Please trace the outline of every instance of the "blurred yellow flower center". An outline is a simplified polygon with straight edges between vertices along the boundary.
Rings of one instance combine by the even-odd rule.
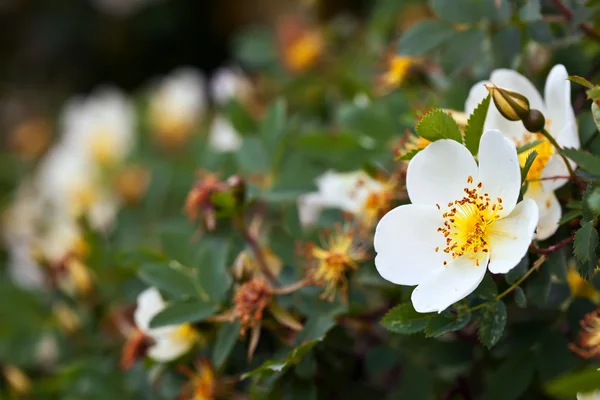
[[[464,189],[465,197],[448,203],[443,214],[444,225],[437,230],[444,235],[446,242],[446,247],[442,250],[450,256],[452,260],[465,255],[476,260],[476,264],[479,265],[479,261],[489,250],[489,237],[491,233],[491,226],[499,217],[498,213],[503,209],[501,198],[492,200],[487,193],[480,194],[481,184],[473,185],[473,178],[468,176],[468,186]],[[435,251],[440,251],[439,246]],[[444,266],[449,262],[444,261]],[[442,208],[438,203],[438,209]]]
[[[114,162],[116,154],[116,144],[113,136],[104,130],[99,130],[92,136],[90,145],[92,150],[92,156],[96,162],[104,166],[112,164]]]
[[[174,331],[173,335],[175,339],[180,340],[187,342],[193,342],[198,338],[198,334],[191,324],[187,323],[181,325]]]
[[[555,154],[555,147],[542,135],[538,133],[532,133],[528,134],[524,143],[517,143],[518,147],[531,143],[540,142],[527,151],[522,152],[518,155],[521,168],[525,165],[527,157],[532,151],[536,151],[537,155],[527,174],[526,180],[530,182],[530,187],[536,187],[541,185],[540,179],[543,171],[551,157]]]
[[[306,33],[291,43],[286,52],[286,60],[291,69],[296,70],[303,70],[313,65],[320,54],[322,49],[322,39],[320,33],[316,32]]]
[[[388,69],[384,76],[384,81],[386,85],[393,86],[397,86],[403,82],[410,68],[414,62],[412,58],[408,57],[400,56],[394,56],[389,63]]]
[[[199,372],[193,379],[193,395],[192,400],[213,400],[215,397],[215,378],[213,370],[207,364],[201,367]]]
[[[404,145],[406,152],[414,150],[423,149],[431,143],[430,141],[421,137],[415,135],[411,135],[408,139],[405,146]]]
[[[98,198],[98,194],[96,190],[91,183],[81,187],[76,188],[72,191],[71,198],[71,212],[74,216],[79,217],[89,209],[94,203]]]

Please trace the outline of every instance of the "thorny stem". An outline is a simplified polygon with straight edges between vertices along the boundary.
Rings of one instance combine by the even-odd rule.
[[[260,269],[264,276],[269,280],[272,285],[279,285],[275,276],[269,268],[259,243],[251,234],[248,229],[244,220],[243,216],[232,219],[234,223],[239,229],[248,245],[250,247],[256,258]]]
[[[546,129],[542,129],[541,133],[556,149],[563,160],[573,181],[576,181],[577,178],[574,172],[570,163],[564,154],[562,154],[562,149],[560,146],[553,137],[549,133]]]
[[[558,11],[569,21],[573,20],[574,15],[572,10],[565,4],[560,0],[550,0]],[[578,25],[584,33],[590,38],[596,41],[600,42],[600,32],[596,31],[593,26],[586,22],[582,22]]]
[[[532,243],[530,247],[533,251],[539,254],[544,255],[548,255],[565,246],[572,242],[574,240],[574,236],[572,235],[556,243],[545,248],[540,248],[536,246],[536,245]]]
[[[546,255],[541,255],[541,257],[536,260],[533,265],[523,276],[503,292],[498,295],[494,298],[495,301],[499,300],[503,298],[510,293],[524,282],[534,271],[538,270],[541,265],[546,261]],[[472,312],[482,308],[486,306],[489,302],[487,301],[468,309],[467,311]]]

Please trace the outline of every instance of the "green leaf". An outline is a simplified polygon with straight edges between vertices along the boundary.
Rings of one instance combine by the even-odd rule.
[[[548,330],[542,334],[534,349],[536,358],[535,363],[540,379],[544,382],[551,380],[572,369],[577,365],[577,358],[569,348],[569,339],[560,332],[553,330]]]
[[[257,368],[241,375],[241,381],[251,377],[256,377],[259,381],[276,374],[280,374],[290,367],[290,366],[297,365],[312,348],[323,340],[323,337],[322,337],[303,344],[295,348],[288,353],[286,357],[280,360],[276,361],[271,360],[267,361]]]
[[[193,323],[201,321],[212,315],[217,311],[217,307],[212,303],[200,301],[194,301],[192,302],[177,302],[169,305],[155,316],[150,322],[150,328],[156,328],[169,325],[177,325],[185,323]]]
[[[575,75],[570,75],[572,76],[568,76],[568,80],[569,80],[576,83],[581,85],[589,89],[593,88],[594,86],[590,81],[583,77]]]
[[[415,155],[419,153],[422,149],[413,149],[396,158],[397,161],[408,161],[412,159]]]
[[[519,17],[522,21],[527,22],[533,22],[537,21],[542,20],[541,7],[540,0],[527,0],[525,4],[519,9]]]
[[[227,269],[227,264],[229,249],[229,244],[228,240],[221,238],[207,238],[203,239],[200,251],[200,259],[198,267],[196,269],[196,281],[213,303],[219,303],[223,301],[232,283],[232,279]]]
[[[415,24],[402,35],[399,40],[397,50],[398,54],[406,56],[414,56],[424,54],[438,47],[448,40],[455,31],[451,25],[447,23],[438,20],[428,19],[419,22]]]
[[[571,210],[563,214],[563,215],[557,224],[561,225],[574,220],[581,217],[582,215],[580,210]]]
[[[524,165],[521,170],[521,182],[525,182],[526,178],[531,167],[534,161],[538,154],[537,151],[531,151],[533,152],[529,153],[527,157]]]
[[[395,333],[406,334],[416,333],[424,330],[429,322],[436,314],[434,313],[419,313],[415,311],[411,303],[404,303],[392,308],[382,319],[381,324],[387,329]]]
[[[257,123],[251,115],[237,99],[233,99],[227,103],[223,111],[227,120],[230,122],[237,132],[244,135],[257,133]]]
[[[441,139],[452,139],[462,144],[462,136],[458,126],[454,119],[448,114],[440,109],[434,109],[423,116],[415,127],[417,134],[423,138],[432,142]]]
[[[521,287],[516,287],[513,292],[514,296],[515,303],[521,308],[526,308],[527,306],[527,300],[525,294],[525,293]]]
[[[482,55],[487,36],[487,32],[480,28],[474,28],[456,32],[452,36],[450,41],[441,49],[440,62],[443,69],[448,75],[451,78],[455,77],[460,71],[474,64]]]
[[[218,332],[212,354],[212,361],[214,368],[219,369],[225,361],[234,347],[239,337],[240,327],[239,319],[232,323],[224,323],[220,328]]]
[[[266,115],[260,125],[260,133],[263,138],[268,151],[274,151],[282,139],[286,132],[286,121],[287,106],[285,100],[280,98],[273,102],[269,108]]]
[[[594,155],[577,149],[571,148],[563,148],[563,154],[567,157],[574,161],[582,169],[586,171],[596,175],[600,175],[600,156]]]
[[[593,217],[600,215],[600,188],[594,188],[594,190],[589,192],[584,200],[587,204],[587,206]]]
[[[592,105],[592,113],[595,114],[598,112],[598,106],[596,102],[600,97],[600,86],[597,85],[592,88],[586,91],[587,96],[595,102]],[[596,120],[596,116],[594,116],[594,120]],[[596,105],[594,109],[594,104],[596,104]]]
[[[599,241],[598,233],[594,226],[594,221],[588,221],[582,225],[582,226],[576,233],[574,239],[574,254],[578,261],[577,267],[580,274],[584,278],[589,279],[595,270],[597,264],[596,251]]]
[[[600,389],[600,372],[597,365],[596,367],[579,371],[567,373],[547,383],[545,387],[546,392],[551,395],[568,399],[573,399],[579,393],[588,393]]]
[[[517,149],[517,154],[520,154],[529,150],[535,147],[543,142],[542,140],[537,140],[526,144],[522,146]]]
[[[450,313],[442,313],[435,316],[430,320],[425,329],[425,337],[438,337],[446,333],[459,330],[465,327],[471,320],[471,312],[465,312],[457,315],[453,315]]]
[[[454,0],[450,1],[444,0],[429,0],[430,6],[434,12],[440,19],[457,24],[475,24],[481,21],[482,19],[493,18],[497,12],[494,1],[482,0]]]
[[[493,372],[488,383],[486,392],[482,399],[487,400],[517,400],[526,392],[533,379],[535,370],[532,355],[528,352],[523,352],[519,354],[509,355],[509,358],[504,361],[497,370]]]
[[[247,174],[255,174],[266,173],[269,167],[269,163],[271,158],[265,147],[264,143],[257,137],[247,136],[243,138],[242,146],[235,154],[240,169]]]
[[[505,328],[507,316],[506,307],[502,301],[499,300],[483,308],[481,315],[478,321],[478,337],[482,344],[488,348],[492,348],[499,340],[502,336]]]
[[[186,298],[187,297],[198,297],[198,290],[194,283],[193,279],[189,279],[193,276],[193,271],[175,261],[172,261],[167,264],[159,263],[148,263],[142,266],[138,274],[141,280],[150,286],[154,286],[175,296]]]
[[[489,94],[475,109],[469,117],[467,125],[465,129],[464,139],[465,145],[473,155],[477,155],[480,141],[483,132],[485,120],[487,115],[491,98]]]
[[[600,130],[600,108],[596,102],[595,101],[592,103],[591,110],[592,116],[597,129]]]

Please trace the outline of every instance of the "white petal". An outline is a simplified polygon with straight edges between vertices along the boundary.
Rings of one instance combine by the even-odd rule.
[[[503,210],[499,212],[501,218],[509,214],[515,206],[517,201],[521,185],[520,167],[515,145],[510,140],[506,138],[497,130],[487,130],[483,135],[481,139],[479,151],[479,181],[483,184],[482,191],[488,193],[489,197],[493,200],[500,198],[502,199]]]
[[[492,227],[493,231],[488,239],[490,244],[490,261],[489,268],[492,273],[506,273],[516,266],[526,253],[528,248],[531,243],[536,226],[538,222],[538,208],[535,202],[531,199],[526,199],[517,205],[509,216],[500,220],[496,221]]]
[[[148,356],[153,359],[160,362],[166,362],[174,360],[187,352],[192,347],[193,341],[177,340],[173,338],[175,331],[172,329],[171,331],[157,337],[154,336],[155,344],[148,349]]]
[[[486,81],[481,81],[473,85],[470,91],[465,104],[465,114],[470,115],[483,99],[488,96],[489,92],[487,90],[484,85],[485,85]]]
[[[481,282],[485,274],[488,258],[481,260],[478,267],[474,260],[465,255],[454,260],[444,267],[439,269],[432,274],[413,291],[411,299],[415,310],[422,313],[429,312],[441,312],[456,302],[464,298],[474,291]]]
[[[539,220],[536,233],[535,238],[539,240],[545,240],[554,234],[559,227],[558,223],[562,215],[562,211],[561,206],[554,192],[540,192],[538,196],[532,197],[537,203],[539,211]]]
[[[396,208],[387,213],[377,225],[374,237],[374,247],[376,252],[375,263],[378,271],[384,279],[397,284],[406,285],[417,285],[430,274],[443,266],[443,262],[449,258],[442,250],[445,245],[443,234],[436,230],[443,225],[441,213],[435,206],[409,205],[404,205]],[[439,252],[434,250],[439,246]]]
[[[321,196],[317,191],[313,193],[309,193],[299,196],[297,200],[299,218],[301,225],[305,227],[315,224],[317,221],[319,214],[323,207]]]
[[[223,117],[217,116],[213,120],[210,130],[209,137],[209,143],[211,147],[220,152],[231,152],[236,151],[242,146],[242,138],[229,121]]]
[[[540,94],[533,84],[525,77],[516,71],[508,69],[499,69],[492,72],[490,80],[491,82],[499,87],[514,91],[523,95],[529,100],[530,106],[533,109],[537,109],[545,115],[546,108]]]
[[[350,213],[359,213],[362,209],[367,198],[371,192],[381,190],[382,184],[372,178],[360,169],[359,171],[340,173],[333,171],[328,171],[316,179],[316,183],[319,189],[323,205],[328,207],[337,208]]]
[[[473,157],[466,147],[453,140],[439,140],[429,145],[412,159],[408,166],[406,182],[408,194],[412,203],[425,205],[446,204],[464,197],[464,189],[467,185],[468,176],[477,177],[477,165]]]
[[[569,177],[569,172],[564,160],[560,155],[555,153],[549,160],[543,170],[540,177],[543,179],[541,182],[542,187],[545,192],[551,192],[563,186],[568,182],[568,178],[547,179],[552,177]],[[571,160],[567,160],[574,170],[577,165]]]
[[[550,119],[550,132],[557,140],[564,147],[570,147],[579,148],[580,144],[575,121],[574,111],[571,102],[571,85],[568,79],[568,73],[563,65],[556,65],[551,71],[548,76],[545,87],[545,100],[547,109],[547,113],[546,117]]]
[[[165,304],[158,290],[154,287],[150,287],[137,296],[137,307],[134,313],[134,320],[138,328],[142,331],[146,333],[150,332],[149,324],[154,316],[164,309]]]

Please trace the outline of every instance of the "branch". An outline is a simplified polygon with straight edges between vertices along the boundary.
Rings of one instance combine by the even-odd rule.
[[[570,236],[556,243],[545,248],[540,248],[536,246],[536,245],[532,243],[530,247],[530,249],[537,253],[542,255],[546,255],[550,254],[563,247],[569,244],[574,240],[574,236]]]
[[[572,10],[565,4],[560,0],[549,0],[559,12],[569,21],[573,19],[574,14]],[[579,25],[580,29],[590,38],[600,43],[600,33],[592,25],[587,22],[581,22]]]

